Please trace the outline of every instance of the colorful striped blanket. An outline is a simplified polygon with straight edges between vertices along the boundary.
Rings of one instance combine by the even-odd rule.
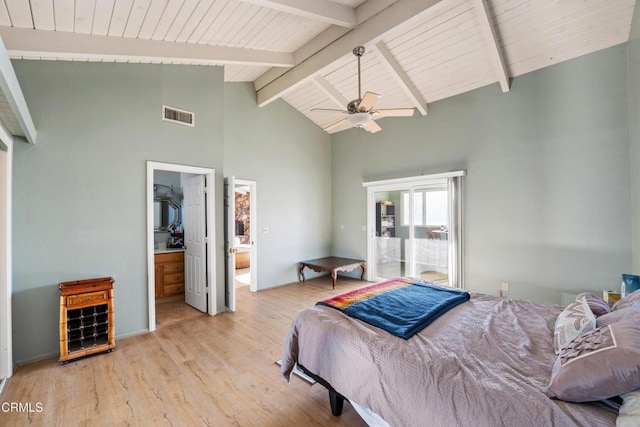
[[[469,293],[458,289],[442,287],[415,278],[396,278],[359,288],[321,301],[315,305],[324,305],[338,310],[350,316],[382,329],[396,336],[408,339],[423,329],[440,316],[452,308],[470,299]]]

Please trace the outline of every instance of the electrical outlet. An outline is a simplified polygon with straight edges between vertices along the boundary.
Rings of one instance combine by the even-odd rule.
[[[502,285],[502,291],[505,292],[509,292],[509,283],[507,282],[503,282]]]

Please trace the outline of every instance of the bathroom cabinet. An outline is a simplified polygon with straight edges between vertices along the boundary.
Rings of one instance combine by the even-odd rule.
[[[154,255],[155,263],[155,296],[159,297],[184,294],[184,251],[177,252],[157,253]]]

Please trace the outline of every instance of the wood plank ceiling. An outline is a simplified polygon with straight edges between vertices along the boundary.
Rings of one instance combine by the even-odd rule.
[[[231,82],[254,81],[259,106],[281,97],[322,128],[340,119],[342,114],[312,112],[311,108],[344,108],[347,101],[357,98],[356,61],[350,50],[357,45],[364,45],[367,51],[362,59],[363,92],[369,90],[383,95],[376,108],[398,108],[415,107],[420,114],[426,114],[429,103],[497,82],[496,90],[509,91],[509,80],[525,73],[628,41],[635,0],[235,0],[0,0],[0,34],[12,59],[182,64],[224,66],[225,80]]]

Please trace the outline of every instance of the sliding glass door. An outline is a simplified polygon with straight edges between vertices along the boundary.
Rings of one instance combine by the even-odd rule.
[[[406,203],[402,203],[412,214],[407,225],[413,229],[413,239],[406,243],[407,258],[410,262],[409,275],[413,277],[419,277],[433,283],[449,285],[448,273],[449,259],[448,245],[449,241],[449,211],[446,181],[442,183],[435,183],[430,186],[421,186],[405,193]],[[410,194],[414,196],[410,199]]]
[[[426,176],[409,179],[365,183],[368,188],[369,235],[368,250],[369,280],[380,280],[401,276],[417,277],[433,283],[458,287],[462,287],[461,260],[462,253],[461,248],[462,225],[461,184],[463,173],[459,172],[457,176],[444,175]]]
[[[381,191],[375,193],[375,221],[374,256],[377,276],[385,278],[403,276],[407,274],[404,262],[403,252],[404,244],[407,240],[407,236],[404,229],[398,226],[398,218],[397,214],[401,195],[401,191]]]

